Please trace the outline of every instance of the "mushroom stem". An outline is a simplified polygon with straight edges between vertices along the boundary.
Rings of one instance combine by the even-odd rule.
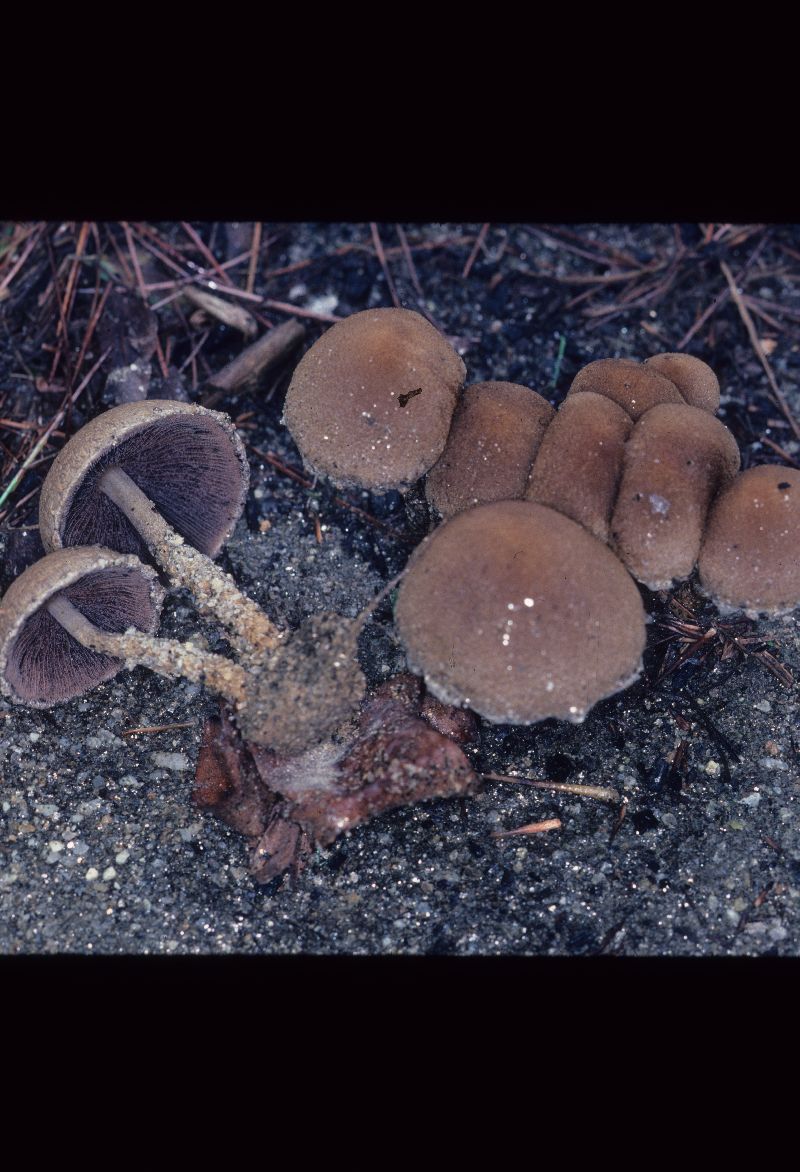
[[[199,611],[222,622],[229,631],[238,656],[248,662],[262,660],[263,654],[276,648],[281,642],[281,634],[257,604],[240,591],[231,576],[219,568],[209,557],[188,544],[163,518],[154,504],[121,467],[110,467],[101,475],[99,488],[124,514],[140,535],[158,564],[165,570],[174,584],[188,589],[192,594]]]
[[[142,665],[170,677],[181,677],[203,684],[240,708],[245,704],[247,675],[245,669],[223,656],[209,652],[204,652],[188,644],[176,640],[156,638],[130,627],[124,634],[102,631],[89,621],[64,594],[58,594],[46,603],[49,614],[81,645],[92,650],[108,654],[125,661],[128,667]]]

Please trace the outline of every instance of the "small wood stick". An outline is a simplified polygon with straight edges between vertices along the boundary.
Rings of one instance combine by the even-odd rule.
[[[254,289],[255,280],[261,242],[262,228],[262,223],[258,221],[254,223],[252,238],[251,250],[245,287],[246,291],[252,294]]]
[[[400,308],[400,303],[397,293],[388,265],[376,222],[371,222],[370,227],[373,241],[376,253],[387,283],[394,306]]]
[[[235,358],[212,377],[209,381],[209,386],[227,392],[235,391],[247,381],[276,364],[302,341],[306,335],[306,328],[295,319],[291,319],[269,331],[247,347]]]
[[[482,775],[485,779],[527,785],[535,788],[550,790],[582,796],[591,797],[610,802],[616,802],[620,800],[620,794],[613,788],[587,785],[576,783],[558,783],[545,780],[535,780],[500,774],[488,773]]]
[[[737,287],[731,271],[728,265],[722,260],[720,266],[740,315],[748,333],[752,346],[764,369],[770,384],[776,404],[790,425],[796,437],[800,440],[800,426],[792,414],[785,398],[777,383],[765,353],[751,316]]]
[[[494,832],[489,837],[496,839],[514,836],[540,833],[561,828],[562,824],[560,819],[554,818],[538,822],[531,823],[513,830]]]
[[[247,337],[252,337],[257,331],[257,325],[251,314],[240,306],[231,304],[223,299],[189,284],[183,291],[184,297],[203,311],[227,325],[237,329]]]
[[[462,272],[462,279],[467,279],[479,252],[484,242],[489,229],[489,223],[484,223],[479,232],[472,250]]]

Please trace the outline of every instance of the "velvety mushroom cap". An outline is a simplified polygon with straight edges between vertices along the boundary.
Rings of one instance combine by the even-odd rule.
[[[581,392],[565,399],[545,435],[535,459],[525,494],[526,499],[545,505],[575,520],[601,541],[606,542],[609,536],[609,524],[623,467],[624,446],[633,426],[630,416],[610,398],[590,392]]]
[[[647,368],[655,371],[673,382],[687,404],[715,413],[719,409],[720,397],[720,388],[718,379],[711,367],[701,360],[691,355],[680,353],[662,353],[646,359],[643,365]]]
[[[519,498],[523,495],[531,465],[547,429],[556,414],[553,408],[539,393],[521,385],[499,381],[476,383],[466,388],[457,407],[444,451],[428,475],[426,482],[426,494],[430,503],[445,519],[469,507],[498,500]]]
[[[420,315],[405,309],[383,308],[357,313],[334,325],[307,351],[296,368],[287,392],[283,419],[309,468],[341,487],[360,487],[379,492],[410,487],[430,469],[444,449],[457,399],[465,377],[465,364],[442,335]]]
[[[112,467],[122,468],[154,504],[159,513],[189,544],[213,558],[230,535],[243,508],[249,477],[246,455],[233,423],[226,415],[199,406],[173,401],[146,400],[116,407],[95,418],[74,435],[57,456],[41,490],[40,531],[46,549],[95,543],[148,558],[147,547],[122,513],[98,487],[103,472]]]
[[[103,631],[121,633],[131,626],[151,635],[157,627],[164,594],[154,570],[142,564],[136,557],[95,546],[57,550],[36,562],[11,583],[0,605],[0,688],[15,702],[42,708],[74,698],[117,674],[124,666],[123,661],[82,646],[49,614],[45,605],[58,594],[63,594],[88,620]]]
[[[578,371],[568,391],[569,396],[581,392],[593,392],[610,398],[625,410],[635,421],[657,404],[670,403],[682,404],[684,401],[676,385],[657,371],[631,359],[608,358],[593,361]]]
[[[651,409],[637,422],[626,445],[623,473],[610,528],[614,547],[632,575],[652,589],[669,589],[675,579],[688,578],[697,559],[708,512],[713,497],[737,474],[741,457],[734,436],[719,420],[704,410],[686,405],[662,404]]]
[[[468,706],[491,721],[525,724],[552,717],[578,722],[596,702],[631,684],[639,673],[645,640],[645,616],[637,587],[613,553],[575,522],[550,509],[527,501],[502,501],[466,510],[437,528],[415,551],[399,590],[394,618],[413,670],[423,674],[431,692],[446,703]]]
[[[699,561],[700,587],[722,609],[742,609],[754,615],[760,612],[772,615],[787,613],[800,605],[800,472],[776,465],[762,465],[748,470],[737,477],[715,501],[710,513]]]

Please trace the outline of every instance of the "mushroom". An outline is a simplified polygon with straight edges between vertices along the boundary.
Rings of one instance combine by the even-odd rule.
[[[552,716],[578,723],[596,702],[630,685],[639,674],[645,641],[645,616],[638,588],[614,554],[576,522],[546,507],[527,501],[502,501],[466,510],[437,528],[413,553],[399,591],[394,618],[412,670],[424,675],[428,688],[443,702],[469,707],[491,721],[529,724]]]
[[[465,389],[456,409],[443,453],[428,475],[425,488],[427,500],[445,519],[469,507],[498,500],[519,498],[523,495],[530,468],[546,430],[555,414],[553,407],[538,393],[524,386],[508,382],[490,381],[471,385]]]
[[[762,465],[749,469],[737,477],[717,498],[710,512],[699,560],[700,587],[723,612],[741,608],[754,619],[759,612],[774,616],[787,613],[800,605],[800,472],[776,465]]]
[[[708,364],[691,355],[680,353],[660,353],[645,360],[644,367],[654,371],[667,378],[676,386],[687,405],[701,408],[714,414],[718,410],[720,401],[720,386],[716,375]]]
[[[684,400],[675,384],[654,369],[631,359],[619,358],[606,358],[591,362],[578,371],[568,391],[568,396],[589,391],[607,396],[628,412],[632,419],[637,420],[655,405],[663,403],[683,404]]]
[[[649,409],[636,424],[625,447],[623,474],[611,522],[612,544],[630,572],[651,589],[670,589],[674,580],[689,577],[698,556],[708,510],[715,494],[731,481],[741,465],[739,450],[732,433],[708,411],[683,404],[664,403]]]
[[[603,542],[608,542],[610,520],[622,471],[624,447],[633,425],[627,411],[605,396],[589,391],[572,395],[565,399],[547,430],[533,464],[524,498],[554,509],[577,522]]]
[[[144,665],[166,675],[205,683],[236,705],[243,703],[246,672],[225,657],[202,651],[192,645],[154,637],[164,595],[155,570],[142,564],[137,557],[97,546],[59,549],[28,567],[9,587],[0,605],[0,688],[15,702],[43,708],[71,699],[113,677],[125,666]]]
[[[443,451],[457,399],[465,377],[465,364],[437,329],[418,313],[401,308],[382,308],[356,313],[334,325],[307,351],[296,368],[286,395],[283,419],[309,468],[339,487],[361,487],[377,492],[408,488],[426,473]]]
[[[146,557],[147,551],[175,584],[191,590],[199,610],[224,622],[243,657],[261,654],[279,644],[279,632],[256,604],[240,592],[231,577],[212,562],[232,531],[244,504],[249,472],[243,446],[230,419],[219,412],[175,401],[150,400],[118,406],[94,418],[72,437],[57,456],[41,489],[40,530],[45,549],[96,544]]]

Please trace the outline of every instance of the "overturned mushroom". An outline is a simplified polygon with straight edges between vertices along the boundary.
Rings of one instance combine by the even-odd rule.
[[[639,674],[645,639],[644,612],[637,587],[614,554],[574,521],[540,505],[525,501],[505,501],[469,509],[441,525],[415,550],[399,590],[395,620],[412,669],[423,674],[432,693],[445,702],[469,707],[491,721],[527,724],[551,717],[579,722],[596,702],[630,685]]]
[[[122,668],[143,665],[171,677],[181,677],[204,683],[238,706],[244,701],[245,670],[223,657],[177,641],[154,637],[164,595],[155,571],[132,556],[93,546],[58,550],[34,563],[11,584],[0,605],[0,687],[13,701],[35,707],[47,707],[73,698],[116,675]]]
[[[564,401],[544,437],[533,465],[525,494],[527,499],[552,508],[575,520],[601,541],[606,542],[609,536],[609,524],[622,471],[625,444],[633,425],[628,413],[607,397],[589,391],[570,396]]]
[[[699,560],[700,587],[723,612],[742,608],[751,618],[760,613],[771,615],[788,613],[800,604],[800,472],[776,465],[761,465],[743,472],[719,495],[710,512]]]
[[[189,588],[201,612],[215,617],[227,626],[244,658],[277,646],[280,634],[257,604],[241,593],[230,576],[212,562],[232,531],[244,504],[249,472],[242,445],[230,418],[220,413],[180,402],[151,400],[115,407],[89,422],[69,440],[55,460],[41,490],[40,533],[46,549],[95,544],[144,557],[149,553],[176,585]]]
[[[719,420],[700,408],[668,403],[653,407],[637,422],[626,445],[623,474],[611,523],[613,546],[631,573],[651,589],[670,589],[674,580],[689,577],[698,556],[708,510],[715,494],[733,479],[740,465],[740,455],[734,436]]]
[[[425,491],[430,503],[445,519],[473,505],[522,497],[531,465],[555,412],[545,398],[529,388],[509,382],[490,381],[475,384],[466,388],[457,407],[444,451],[427,476]]]
[[[356,313],[331,327],[305,354],[296,368],[287,392],[283,419],[308,466],[340,487],[362,487],[376,492],[408,488],[426,473],[443,451],[465,372],[464,363],[442,335],[422,315],[401,308],[382,308]]]

